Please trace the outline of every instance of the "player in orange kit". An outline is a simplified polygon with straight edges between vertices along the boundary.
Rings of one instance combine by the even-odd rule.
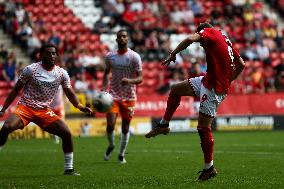
[[[6,142],[10,133],[18,129],[22,129],[32,121],[45,131],[51,134],[59,136],[62,140],[62,146],[64,154],[65,163],[64,164],[64,175],[80,175],[74,171],[73,164],[73,143],[70,131],[65,122],[50,109],[50,105],[60,85],[61,85],[67,97],[73,105],[81,111],[91,114],[92,110],[89,108],[82,105],[77,98],[71,86],[70,79],[66,71],[55,64],[57,56],[57,51],[55,46],[51,44],[46,44],[41,47],[40,51],[41,61],[25,67],[14,87],[6,99],[0,112],[0,116],[4,115],[7,109],[22,89],[24,90],[16,109],[6,120],[0,131],[0,148],[2,148]]]
[[[128,48],[128,34],[126,30],[121,30],[117,32],[117,38],[118,50],[110,52],[106,56],[106,68],[104,76],[103,85],[103,90],[105,90],[108,84],[110,72],[112,74],[112,78],[110,84],[110,88],[109,93],[113,96],[114,100],[114,104],[112,109],[107,115],[107,136],[109,143],[108,147],[104,156],[105,161],[109,160],[111,154],[114,148],[114,129],[118,113],[120,113],[122,118],[122,129],[120,141],[120,150],[118,158],[119,163],[126,163],[125,156],[124,158],[126,149],[129,139],[129,129],[130,123],[134,113],[134,108],[137,97],[136,96],[136,85],[142,82],[142,63],[140,55],[134,51]]]

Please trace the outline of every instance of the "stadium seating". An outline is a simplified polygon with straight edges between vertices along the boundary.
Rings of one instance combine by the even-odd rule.
[[[80,42],[80,46],[90,50],[100,50],[104,52],[108,49],[106,46],[100,44],[99,36],[92,34],[90,28],[86,27],[84,23],[82,22],[80,18],[76,17],[73,11],[64,5],[64,1],[50,1],[38,1],[34,4],[27,3],[25,7],[26,10],[32,13],[32,21],[36,22],[43,21],[45,26],[48,31],[54,30],[58,32],[61,39],[63,40],[65,36],[64,34],[68,31],[73,35],[77,36],[78,33],[80,33],[79,42]],[[49,35],[49,33],[40,34],[43,39],[45,35]],[[73,1],[76,2],[78,1]]]
[[[11,88],[14,84],[14,82],[12,82],[0,81],[0,97],[3,98],[1,97],[6,97],[9,93],[11,89]]]
[[[276,35],[277,27],[277,22],[265,9],[263,2],[256,1],[248,2],[244,4],[233,4],[236,2],[230,1],[210,0],[190,1],[184,0],[174,1],[166,0],[144,1],[129,1],[123,3],[124,8],[124,12],[106,12],[104,9],[109,1],[104,1],[99,4],[95,1],[91,0],[86,0],[82,1],[78,0],[19,0],[16,2],[22,2],[26,11],[30,12],[31,20],[35,23],[43,23],[46,32],[36,31],[40,40],[44,42],[53,30],[58,32],[58,35],[63,42],[69,35],[69,42],[74,49],[85,49],[96,52],[98,56],[103,57],[108,50],[115,48],[115,30],[110,30],[106,33],[98,33],[94,34],[92,31],[95,23],[103,16],[105,16],[105,21],[111,21],[110,17],[115,16],[116,24],[122,27],[127,27],[128,22],[134,22],[136,29],[143,31],[145,40],[148,36],[150,30],[160,30],[170,37],[170,48],[172,49],[188,32],[194,32],[197,24],[204,21],[210,21],[215,25],[220,27],[229,34],[236,48],[240,51],[242,56],[246,59],[248,70],[243,74],[241,79],[247,81],[252,79],[253,70],[262,66],[262,69],[257,69],[265,78],[264,69],[268,66],[273,69],[282,62],[282,48],[275,48],[282,44],[278,42],[283,40],[282,35]],[[151,57],[149,61],[147,57],[147,52],[141,52],[143,59],[143,70],[144,82],[138,89],[138,93],[148,94],[159,87],[159,83],[167,83],[171,76],[166,70],[161,71],[159,64],[159,60],[154,59],[160,56]],[[185,8],[186,11],[194,11],[194,17],[193,23],[175,23],[167,16],[176,11],[181,11]],[[260,41],[269,49],[269,56],[263,60],[257,56],[252,58],[246,56],[248,44],[249,50],[257,51],[258,45]],[[193,53],[182,57],[181,69],[186,74],[196,60]],[[154,9],[154,3],[156,3],[164,10],[163,14]],[[249,82],[244,82],[242,87],[246,89],[253,87]],[[101,84],[102,73],[98,73],[98,86],[102,85]],[[255,39],[250,41],[249,33],[253,33]],[[253,90],[244,90],[241,92],[248,93],[255,92]],[[144,8],[137,12],[141,3]],[[66,52],[65,45],[62,50],[63,54]],[[160,74],[164,74],[164,77],[156,78]],[[135,16],[129,20],[129,15]],[[167,52],[171,49],[163,49]],[[196,12],[198,7],[200,12]],[[161,78],[165,81],[159,81]],[[164,30],[170,28],[172,30]],[[257,32],[261,32],[260,36]]]

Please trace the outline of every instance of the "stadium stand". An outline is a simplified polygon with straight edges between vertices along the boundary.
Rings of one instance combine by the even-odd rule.
[[[62,66],[66,67],[74,83],[82,73],[90,90],[101,88],[101,84],[103,55],[110,49],[114,49],[115,32],[122,28],[128,28],[131,36],[131,47],[141,54],[144,63],[143,69],[144,82],[138,88],[138,93],[149,94],[155,92],[163,94],[167,93],[171,82],[184,79],[188,76],[193,64],[200,64],[200,68],[203,73],[206,69],[204,53],[200,47],[194,46],[183,52],[177,60],[178,66],[161,71],[159,61],[165,57],[172,47],[184,37],[186,33],[194,32],[198,23],[204,21],[209,21],[229,34],[233,43],[247,62],[247,68],[240,78],[231,87],[230,93],[236,94],[249,93],[258,93],[284,91],[284,51],[283,31],[281,27],[283,21],[278,18],[277,14],[283,12],[283,6],[275,1],[268,1],[264,2],[253,0],[249,1],[189,0],[172,1],[168,0],[141,1],[137,0],[118,0],[114,1],[86,0],[82,1],[76,0],[19,0],[15,1],[11,0],[1,4],[1,22],[3,30],[10,34],[11,38],[24,49],[28,49],[27,54],[36,60],[38,50],[43,43],[51,42],[57,45],[61,56],[60,62]],[[268,5],[274,8],[272,10]]]

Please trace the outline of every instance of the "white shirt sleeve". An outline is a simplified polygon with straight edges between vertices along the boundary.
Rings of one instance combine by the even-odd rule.
[[[62,79],[61,84],[63,88],[71,88],[72,87],[71,84],[70,78],[66,70],[65,70],[61,68],[62,73],[63,75]]]
[[[133,56],[134,69],[137,71],[142,71],[142,61],[140,55],[138,53],[134,53]]]
[[[19,77],[19,79],[22,83],[26,84],[32,77],[32,70],[30,66],[26,66],[28,67],[25,67]]]

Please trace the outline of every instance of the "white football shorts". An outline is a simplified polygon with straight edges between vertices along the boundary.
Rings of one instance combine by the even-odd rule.
[[[199,112],[200,112],[211,117],[215,117],[217,113],[217,109],[220,103],[224,100],[227,95],[225,94],[218,94],[216,93],[214,88],[213,88],[210,90],[206,88],[205,87],[202,82],[201,82],[204,76],[199,76],[201,77],[196,77],[188,79],[189,84],[191,85],[193,89],[196,96],[199,97],[200,97],[200,107]]]

